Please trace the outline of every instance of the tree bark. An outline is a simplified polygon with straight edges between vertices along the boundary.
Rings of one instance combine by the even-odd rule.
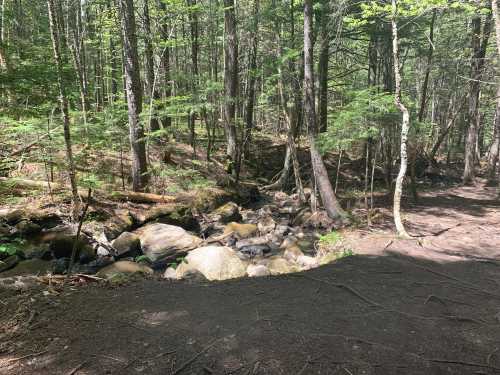
[[[480,13],[472,19],[472,32],[471,45],[473,53],[471,64],[470,85],[469,92],[468,125],[465,144],[465,154],[464,158],[465,162],[463,177],[463,184],[470,184],[474,182],[475,175],[476,153],[476,144],[479,130],[477,124],[479,109],[479,100],[481,87],[480,82],[484,67],[484,60],[490,32],[491,28],[491,14],[487,15],[482,27],[482,19]]]
[[[238,46],[236,25],[235,4],[234,0],[224,0],[224,13],[225,35],[224,56],[225,60],[224,73],[225,100],[224,111],[224,121],[227,143],[227,154],[230,164],[232,165],[230,169],[234,176],[238,174],[238,146],[235,120],[235,114],[238,86]]]
[[[154,132],[160,129],[160,125],[155,110],[156,105],[154,101],[160,98],[157,88],[156,90],[156,83],[154,67],[154,53],[153,49],[151,24],[149,6],[149,0],[143,0],[143,22],[144,36],[145,70],[147,94],[150,100],[151,112],[149,115],[149,129]]]
[[[500,17],[498,9],[498,0],[492,0],[491,4],[493,17],[495,24],[495,38],[497,50],[496,60],[497,78],[496,104],[496,108],[494,120],[494,138],[490,149],[488,161],[488,177],[490,181],[494,180],[496,174],[500,148],[500,79],[497,77],[500,73]]]
[[[329,6],[329,1],[323,0],[322,5],[321,14],[320,37],[320,52],[318,66],[319,96],[318,94],[319,124],[319,132],[327,132],[328,100],[328,78],[329,56],[329,46],[330,42],[328,32]]]
[[[63,123],[65,146],[66,155],[68,166],[68,171],[72,195],[72,217],[75,221],[78,216],[80,209],[80,203],[76,178],[75,166],[73,158],[71,135],[70,126],[69,107],[63,77],[63,66],[61,53],[59,32],[60,28],[57,23],[59,18],[57,15],[56,10],[59,8],[55,2],[59,0],[47,0],[48,11],[49,15],[49,23],[53,49],[54,60],[56,65],[58,86],[59,90],[59,98],[63,119]]]
[[[249,146],[251,142],[251,136],[254,125],[254,112],[256,91],[255,86],[256,85],[257,69],[258,38],[259,24],[259,5],[260,0],[254,0],[253,18],[254,18],[253,28],[252,49],[250,58],[247,102],[245,114],[245,120],[244,153],[246,159],[249,155]]]
[[[315,180],[324,206],[330,218],[338,220],[346,219],[347,215],[338,202],[329,179],[327,171],[320,153],[316,146],[316,136],[318,131],[316,121],[314,79],[313,28],[313,4],[312,0],[305,0],[304,5],[304,112],[309,136],[311,160]]]
[[[401,161],[400,170],[396,182],[394,194],[394,205],[393,210],[395,223],[398,234],[402,237],[409,237],[403,224],[401,217],[401,200],[404,180],[406,175],[408,164],[407,149],[408,131],[409,133],[410,121],[409,112],[405,105],[402,103],[401,96],[401,77],[399,61],[399,49],[398,30],[396,18],[397,16],[397,0],[392,0],[392,15],[391,19],[392,29],[393,58],[394,64],[395,86],[395,104],[402,114],[401,141]]]
[[[165,48],[162,59],[162,65],[164,78],[165,92],[165,100],[168,102],[172,94],[172,88],[170,62],[170,47],[167,45]],[[170,41],[170,34],[168,24],[166,20],[168,18],[166,12],[166,5],[162,0],[158,0],[158,7],[163,13],[163,20],[160,28],[162,40],[167,43]],[[167,115],[163,115],[161,121],[162,125],[164,129],[168,129],[172,126],[172,121],[171,117]]]
[[[146,154],[144,136],[144,130],[140,120],[140,115],[142,111],[142,88],[141,84],[137,46],[136,26],[133,0],[118,0],[121,22],[124,55],[125,81],[128,108],[129,128],[129,133],[131,148],[132,169],[133,191],[143,191],[146,187],[148,179]]]

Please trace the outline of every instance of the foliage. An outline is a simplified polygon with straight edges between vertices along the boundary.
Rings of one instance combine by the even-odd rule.
[[[17,255],[23,255],[23,254],[22,250],[25,244],[25,241],[17,238],[13,239],[4,238],[0,238],[0,241],[3,242],[0,246],[0,259],[4,259],[8,257],[8,256]]]
[[[382,124],[389,122],[393,122],[398,119],[399,114],[395,106],[393,97],[389,94],[382,92],[378,92],[377,88],[369,88],[364,90],[354,91],[347,94],[349,102],[342,108],[337,111],[330,119],[327,133],[322,135],[319,142],[322,151],[326,151],[334,149],[346,149],[351,147],[352,143],[362,140],[375,138],[379,135]]]
[[[319,240],[321,244],[326,245],[332,246],[337,244],[343,239],[342,235],[338,232],[334,231],[331,231],[331,232],[321,236]]]

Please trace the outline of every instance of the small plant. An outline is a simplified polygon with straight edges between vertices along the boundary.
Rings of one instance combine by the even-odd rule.
[[[321,236],[319,241],[322,245],[326,245],[331,246],[338,244],[342,239],[342,235],[339,233],[335,231],[331,231],[331,232],[325,235]]]
[[[176,258],[175,262],[168,263],[168,267],[173,268],[175,271],[180,264],[185,263],[187,264],[188,262],[185,257],[180,257]]]
[[[337,260],[344,258],[349,257],[354,255],[354,252],[350,249],[344,249],[342,252],[337,255]]]
[[[14,239],[2,244],[0,244],[0,259],[4,259],[10,256],[17,255],[22,255],[22,248],[25,243],[25,241],[21,239]],[[6,241],[8,240],[2,237],[0,240],[5,240]]]
[[[153,263],[149,257],[145,255],[140,255],[135,258],[135,262],[138,263],[145,263],[149,264]]]

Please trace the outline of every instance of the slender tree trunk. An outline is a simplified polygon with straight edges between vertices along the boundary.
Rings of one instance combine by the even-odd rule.
[[[470,184],[474,182],[475,175],[476,153],[476,144],[479,130],[477,124],[479,109],[479,100],[481,87],[480,83],[484,66],[484,60],[490,32],[491,28],[491,14],[487,15],[482,28],[481,15],[479,14],[472,19],[472,48],[473,54],[471,62],[470,86],[469,91],[468,126],[465,143],[465,154],[464,158],[465,162],[463,180],[463,184]]]
[[[238,87],[238,46],[236,25],[235,4],[234,0],[224,0],[225,41],[224,50],[224,56],[225,60],[224,73],[225,100],[224,111],[224,121],[227,143],[227,155],[232,165],[231,170],[234,175],[238,175],[238,166],[236,165],[238,160],[238,148],[235,113]]]
[[[140,76],[139,63],[137,48],[136,26],[133,0],[118,0],[121,20],[122,34],[124,54],[125,79],[128,109],[129,126],[129,130],[131,149],[132,169],[133,191],[143,191],[146,187],[148,179],[147,170],[147,163],[143,127],[140,121],[140,115],[142,111],[142,88]]]
[[[164,77],[165,93],[167,103],[172,95],[172,85],[170,63],[170,54],[171,48],[168,46],[166,46],[163,54],[162,63],[163,73]],[[168,43],[171,39],[167,20],[168,18],[166,12],[166,5],[162,0],[158,0],[158,6],[162,13],[164,19],[161,24],[160,30],[163,41]],[[171,117],[167,115],[163,115],[161,120],[163,128],[167,129],[171,128],[172,122]]]
[[[328,33],[329,7],[329,1],[323,1],[322,4],[321,14],[320,37],[320,52],[318,66],[319,96],[318,94],[319,124],[319,132],[327,132],[328,100],[328,82],[329,54],[330,50],[329,47],[330,41]]]
[[[324,206],[330,218],[335,219],[346,219],[347,215],[340,206],[333,190],[327,171],[320,153],[316,145],[316,135],[318,131],[316,122],[315,103],[313,52],[313,0],[305,0],[304,5],[304,112],[309,136],[310,146],[311,162],[313,167],[314,177]]]
[[[423,122],[427,101],[428,84],[432,66],[432,62],[434,47],[434,28],[437,12],[434,8],[431,21],[429,33],[429,50],[428,50],[426,67],[423,84],[422,85],[422,91],[421,95],[420,108],[418,114],[418,121]]]
[[[397,0],[392,0],[392,15],[391,19],[392,27],[393,56],[395,81],[395,104],[402,114],[403,117],[401,131],[401,161],[400,170],[396,182],[394,194],[394,218],[397,231],[400,236],[405,237],[409,237],[403,224],[401,217],[401,201],[403,186],[408,164],[407,151],[407,144],[410,121],[409,112],[405,105],[402,103],[401,96],[401,77],[399,61],[399,49],[398,30],[396,18],[397,16]]]
[[[495,178],[500,149],[500,79],[497,77],[496,106],[494,121],[494,138],[490,149],[488,163],[488,177],[492,182]],[[493,16],[495,24],[495,39],[497,48],[496,61],[497,75],[500,74],[500,17],[498,7],[498,0],[492,0],[491,3]]]
[[[145,51],[144,49],[145,57],[145,71],[147,94],[150,101],[150,106],[152,106],[153,110],[149,117],[149,129],[154,132],[160,129],[160,125],[154,109],[156,105],[155,105],[154,101],[159,99],[159,94],[156,88],[154,65],[154,55],[152,39],[152,35],[149,5],[149,0],[143,0],[143,21],[144,37]]]
[[[68,171],[72,194],[72,217],[75,221],[78,216],[80,209],[80,199],[79,199],[75,168],[73,157],[71,137],[70,126],[69,107],[63,77],[63,64],[60,46],[59,26],[57,25],[58,19],[56,12],[58,8],[55,2],[59,0],[47,0],[50,30],[51,34],[54,58],[57,71],[57,78],[59,90],[59,97],[63,119],[64,136],[66,151],[66,155],[68,166]]]
[[[251,143],[251,136],[254,125],[254,113],[256,90],[255,88],[257,75],[257,56],[258,50],[259,12],[260,0],[254,0],[253,19],[254,19],[253,28],[252,48],[251,52],[249,68],[249,76],[248,89],[247,102],[245,114],[245,129],[244,144],[245,146],[243,151],[246,159],[249,155],[249,146]]]
[[[198,80],[199,70],[198,65],[199,43],[199,27],[197,9],[195,8],[198,0],[188,0],[188,4],[191,8],[189,15],[190,26],[191,42],[191,53],[192,75],[191,81],[192,83],[192,91],[195,105],[198,100],[197,92],[198,88]],[[195,123],[197,115],[197,111],[191,108],[188,121],[190,132],[189,142],[193,149],[196,156],[196,140]]]

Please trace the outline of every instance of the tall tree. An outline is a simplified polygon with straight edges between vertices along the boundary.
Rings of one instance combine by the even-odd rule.
[[[234,0],[224,0],[224,17],[225,33],[224,56],[224,85],[225,91],[224,121],[227,143],[227,155],[230,159],[232,173],[237,176],[239,172],[238,159],[238,146],[236,126],[236,103],[238,92],[238,52],[237,29],[236,21],[235,4]]]
[[[467,116],[468,124],[467,133],[465,143],[465,163],[463,177],[464,184],[469,184],[473,183],[475,175],[475,166],[477,158],[476,147],[479,129],[478,125],[479,105],[481,86],[481,81],[483,73],[487,46],[491,29],[491,13],[483,17],[479,11],[474,16],[471,23],[472,27],[471,43],[472,55],[470,70],[469,104]],[[476,0],[477,7],[481,7],[481,0]]]
[[[490,181],[493,181],[495,177],[499,157],[500,145],[500,77],[499,79],[500,71],[500,17],[498,7],[498,0],[492,0],[491,3],[493,17],[495,25],[495,40],[497,49],[496,60],[497,87],[495,100],[496,106],[494,120],[493,141],[490,149],[488,163],[488,177]]]
[[[401,90],[401,85],[402,81],[401,76],[399,58],[399,44],[397,18],[398,11],[397,0],[392,0],[392,13],[391,17],[392,31],[393,59],[394,65],[395,87],[395,104],[402,114],[401,137],[401,145],[400,156],[401,160],[400,169],[396,181],[394,193],[394,203],[393,210],[395,223],[398,234],[403,237],[409,237],[403,224],[401,217],[401,200],[404,180],[406,175],[408,165],[407,146],[408,136],[410,124],[410,118],[408,110],[402,101]]]
[[[144,136],[144,130],[140,120],[140,115],[142,111],[142,87],[141,83],[139,61],[137,47],[136,24],[133,0],[118,0],[119,10],[121,21],[124,61],[126,93],[128,107],[129,133],[131,148],[132,169],[133,191],[143,191],[146,187],[148,179],[146,154]]]
[[[340,220],[346,219],[347,215],[340,205],[335,195],[325,166],[321,155],[316,145],[316,136],[318,132],[315,108],[314,71],[313,36],[313,0],[305,0],[304,5],[304,112],[309,135],[311,162],[313,167],[314,177],[324,206],[330,218]]]
[[[47,0],[49,19],[49,24],[52,42],[53,52],[57,75],[57,80],[59,91],[59,98],[63,120],[63,125],[65,145],[66,157],[68,165],[68,172],[70,181],[72,196],[72,216],[74,220],[78,217],[80,209],[80,203],[76,179],[75,165],[74,163],[71,137],[69,107],[63,76],[63,58],[61,52],[61,47],[58,23],[60,19],[56,14],[60,4],[55,4],[60,0]]]

